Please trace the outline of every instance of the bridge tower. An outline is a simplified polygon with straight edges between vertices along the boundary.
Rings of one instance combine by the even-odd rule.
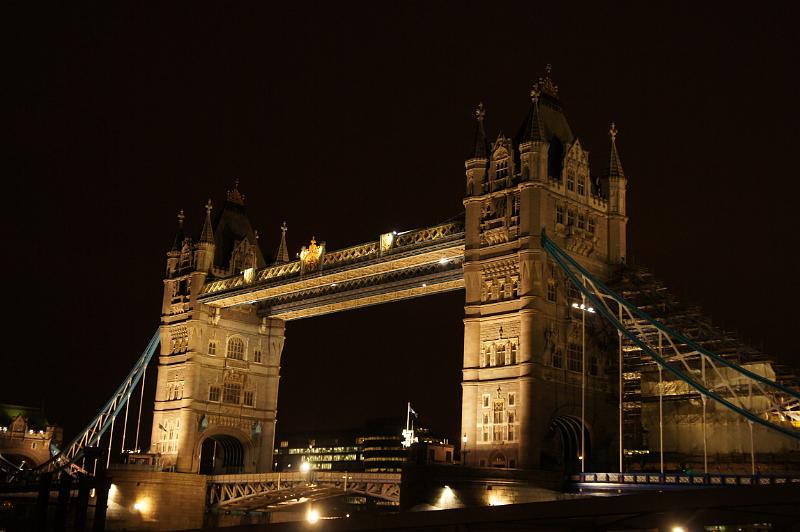
[[[238,183],[234,190],[228,192],[226,202],[213,219],[211,201],[207,204],[204,227],[197,243],[183,233],[183,210],[178,216],[178,229],[172,248],[168,253],[161,321],[161,343],[150,452],[160,453],[163,467],[180,472],[262,472],[271,470],[276,413],[280,360],[284,339],[283,320],[258,317],[254,305],[246,304],[225,308],[213,308],[197,301],[200,291],[207,280],[241,274],[266,265],[255,234],[246,215],[245,197],[238,191]]]
[[[466,161],[465,278],[466,289],[462,411],[462,432],[466,439],[465,463],[472,466],[531,468],[550,467],[580,468],[583,338],[585,342],[585,441],[587,470],[614,457],[616,426],[615,386],[617,338],[605,332],[596,316],[572,307],[572,303],[581,303],[580,293],[559,272],[541,247],[540,237],[543,230],[599,278],[607,278],[625,256],[625,178],[615,145],[616,129],[612,127],[608,172],[597,178],[590,174],[588,152],[569,127],[548,65],[547,74],[532,87],[529,112],[513,139],[501,134],[491,143],[484,128],[485,112],[482,103],[476,111],[477,127],[471,155]]]

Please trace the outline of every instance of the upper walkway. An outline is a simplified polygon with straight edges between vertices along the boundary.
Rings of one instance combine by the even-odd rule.
[[[313,256],[256,270],[247,270],[236,276],[209,281],[203,288],[198,300],[211,306],[222,307],[258,303],[260,312],[264,315],[289,320],[297,319],[463,288],[464,231],[463,222],[457,221],[407,232],[383,234],[378,240],[339,250],[327,252],[322,249]]]

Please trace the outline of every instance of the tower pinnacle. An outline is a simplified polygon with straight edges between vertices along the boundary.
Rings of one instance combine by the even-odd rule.
[[[469,159],[487,159],[488,147],[484,125],[485,113],[485,108],[482,102],[478,104],[478,105],[474,113],[477,123],[473,149]]]
[[[206,216],[203,228],[201,235],[200,242],[209,243],[214,243],[214,240],[212,227],[211,216],[212,206],[211,199],[207,199],[209,200],[205,206],[206,212]]]
[[[612,122],[610,126],[609,133],[611,141],[611,150],[608,171],[608,177],[615,177],[624,178],[625,176],[620,160],[616,145],[616,138],[618,134],[618,131],[614,122]]]
[[[289,257],[288,250],[286,242],[286,238],[287,226],[285,220],[281,226],[281,240],[280,245],[278,251],[276,255],[276,263],[284,263],[289,262]]]
[[[183,225],[185,217],[183,209],[180,209],[177,217],[178,225],[171,250],[176,251],[180,250],[183,242],[184,236],[183,229]]]

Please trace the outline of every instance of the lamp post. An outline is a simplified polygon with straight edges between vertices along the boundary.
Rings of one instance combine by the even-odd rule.
[[[467,450],[468,437],[466,433],[465,432],[462,439],[463,443],[462,454],[463,455],[462,459],[463,465],[467,466],[466,465],[466,456],[468,451]]]
[[[581,304],[573,303],[572,307],[581,311],[581,339],[582,343],[581,374],[581,452],[580,456],[581,466],[581,472],[585,473],[585,403],[586,381],[586,360],[585,337],[585,319],[586,313],[595,313],[594,308],[585,306],[585,296],[582,292],[581,296],[582,300]]]

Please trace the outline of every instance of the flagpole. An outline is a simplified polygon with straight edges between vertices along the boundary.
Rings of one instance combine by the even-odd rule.
[[[410,402],[408,402],[407,405],[407,420],[406,429],[407,431],[410,430],[409,423],[410,425],[410,412],[411,408],[410,406]]]

